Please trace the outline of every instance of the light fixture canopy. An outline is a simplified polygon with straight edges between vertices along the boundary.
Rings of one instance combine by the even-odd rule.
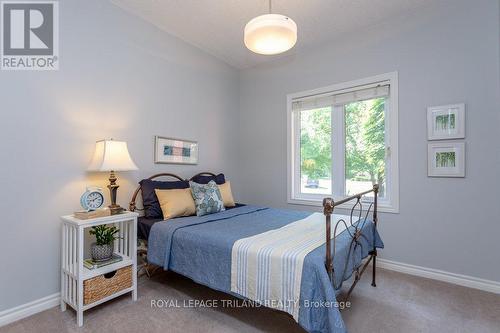
[[[295,44],[297,40],[297,25],[292,19],[286,16],[278,14],[266,14],[254,18],[247,23],[244,30],[244,43],[248,49],[256,53],[266,55],[270,55],[282,53],[292,48]]]

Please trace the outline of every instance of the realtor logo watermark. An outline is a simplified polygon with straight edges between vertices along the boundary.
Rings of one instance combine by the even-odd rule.
[[[3,70],[58,70],[59,66],[59,32],[58,1],[2,1],[0,4],[1,10],[0,15],[1,25],[1,41],[0,68]]]

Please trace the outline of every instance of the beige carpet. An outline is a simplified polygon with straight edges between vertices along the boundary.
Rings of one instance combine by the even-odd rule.
[[[25,332],[157,332],[165,333],[185,332],[304,332],[290,317],[282,313],[263,308],[246,309],[236,308],[151,308],[151,300],[178,300],[178,306],[189,300],[233,299],[227,295],[211,290],[173,273],[159,273],[150,280],[144,277],[139,279],[139,300],[134,303],[128,295],[117,299],[85,312],[83,328],[77,328],[75,321],[75,312],[70,309],[62,313],[57,307],[0,328],[0,332],[20,333]],[[343,317],[350,332],[406,332],[500,332],[500,296],[493,294],[393,272],[380,269],[377,288],[370,287],[370,278],[368,273],[358,285],[352,296],[352,307],[342,312]]]

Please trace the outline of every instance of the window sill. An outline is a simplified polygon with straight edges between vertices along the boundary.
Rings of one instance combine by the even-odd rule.
[[[288,199],[288,204],[308,206],[318,207],[322,207],[322,200],[302,199]],[[378,212],[399,214],[399,208],[388,204],[379,203],[378,208]],[[335,207],[341,209],[352,209],[354,201],[348,202]],[[362,202],[365,209],[369,206],[369,202]]]

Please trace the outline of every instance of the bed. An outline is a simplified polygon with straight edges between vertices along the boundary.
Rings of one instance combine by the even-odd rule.
[[[176,272],[210,288],[227,293],[249,302],[254,306],[266,306],[289,313],[307,332],[347,332],[340,312],[366,268],[372,263],[372,286],[375,286],[377,249],[384,246],[377,231],[377,201],[378,185],[371,189],[336,202],[329,198],[323,200],[323,214],[240,204],[222,212],[198,217],[194,216],[175,218],[167,221],[140,218],[139,223],[139,237],[147,241],[147,263]],[[352,201],[353,205],[348,215],[333,214],[336,206]],[[353,281],[343,300],[337,300],[344,282],[352,277]],[[134,194],[129,209],[133,211],[138,209],[136,203],[140,188]],[[372,202],[366,203],[361,199],[373,191],[374,197]],[[160,174],[149,178],[170,177],[177,179],[183,178],[170,174]],[[202,175],[216,176],[210,172]],[[321,231],[321,242],[317,241]],[[314,235],[304,240],[307,235]]]

